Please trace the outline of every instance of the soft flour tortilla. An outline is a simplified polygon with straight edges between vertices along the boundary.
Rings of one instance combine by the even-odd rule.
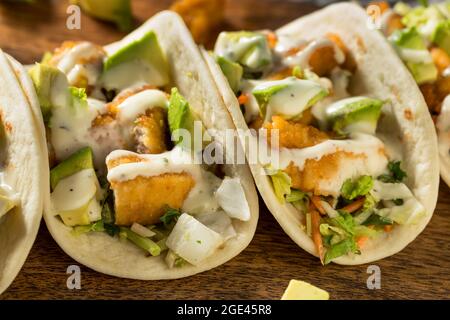
[[[25,261],[37,235],[43,210],[43,187],[48,179],[48,164],[45,170],[46,157],[43,157],[43,147],[37,129],[38,120],[31,111],[28,99],[23,90],[19,81],[19,74],[27,74],[22,66],[16,61],[9,57],[0,50],[0,108],[1,120],[5,128],[6,142],[0,151],[1,157],[1,170],[5,175],[7,182],[17,194],[20,200],[20,205],[8,213],[0,219],[0,294],[8,287],[17,275]]]
[[[45,210],[44,217],[48,228],[54,239],[67,254],[80,263],[102,273],[120,277],[147,280],[169,279],[185,277],[214,268],[226,262],[234,257],[247,247],[253,237],[256,227],[259,213],[257,193],[252,180],[251,174],[246,165],[226,165],[224,169],[227,175],[233,177],[239,177],[244,188],[251,212],[251,218],[248,222],[232,221],[238,236],[227,241],[223,248],[218,250],[215,254],[198,266],[188,265],[178,268],[169,269],[164,260],[164,254],[158,257],[147,257],[143,251],[132,244],[127,242],[122,242],[103,233],[93,233],[76,236],[71,235],[71,228],[65,226],[55,214],[50,201],[50,192],[45,193]],[[167,57],[170,66],[173,83],[187,99],[201,118],[206,128],[213,128],[221,130],[234,129],[234,125],[223,103],[222,97],[215,86],[214,81],[202,57],[189,32],[179,16],[171,12],[162,12],[149,20],[142,26],[121,41],[104,47],[109,54],[135,39],[141,38],[143,34],[151,30],[155,31],[161,46]],[[33,110],[38,110],[39,106],[33,90],[29,88],[29,95],[33,105]],[[44,132],[42,125],[40,130]],[[47,184],[46,190],[50,190]]]
[[[359,6],[347,3],[328,6],[324,9],[295,21],[277,30],[277,35],[286,34],[303,39],[314,39],[331,32],[339,35],[357,60],[358,70],[352,79],[351,93],[355,95],[367,95],[391,101],[392,108],[385,108],[379,124],[379,133],[383,140],[393,146],[396,151],[402,155],[402,163],[408,174],[406,183],[426,209],[426,214],[417,225],[396,226],[393,231],[367,243],[360,255],[347,255],[334,260],[335,263],[349,265],[362,264],[381,259],[399,252],[417,237],[431,219],[437,200],[439,180],[439,164],[435,129],[424,100],[415,82],[398,57],[379,31],[369,29],[369,18]],[[300,227],[299,215],[291,204],[281,205],[276,198],[269,178],[263,174],[262,166],[250,165],[257,186],[268,208],[287,234],[301,247],[313,255],[317,256],[313,241]],[[204,53],[206,59],[235,124],[238,129],[248,128],[235,96],[218,66],[208,54]],[[255,138],[249,143],[257,143]],[[384,140],[388,137],[389,141]]]

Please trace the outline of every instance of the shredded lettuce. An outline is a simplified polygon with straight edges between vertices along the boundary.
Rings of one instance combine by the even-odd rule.
[[[370,192],[373,186],[373,178],[367,175],[359,177],[355,182],[351,179],[347,179],[344,183],[341,188],[341,194],[344,199],[348,200],[352,200],[360,196],[364,196]]]
[[[283,171],[281,170],[275,170],[270,168],[266,168],[265,171],[267,175],[269,175],[272,181],[273,186],[275,194],[279,202],[283,204],[285,203],[285,196],[289,196],[291,193],[291,179],[289,175]]]
[[[347,238],[343,240],[333,245],[332,245],[328,248],[327,249],[324,260],[324,264],[328,264],[329,263],[334,259],[347,254],[351,252],[354,253],[359,253],[359,251],[356,243],[353,238]]]

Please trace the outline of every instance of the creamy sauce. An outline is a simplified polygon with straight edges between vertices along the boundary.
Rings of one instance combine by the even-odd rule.
[[[244,111],[244,116],[246,123],[250,123],[258,117],[260,113],[259,105],[255,97],[250,93],[256,85],[264,83],[264,81],[254,80],[250,80],[242,79],[240,86],[240,91],[245,94],[246,94],[248,98],[248,102],[244,106],[245,110]]]
[[[278,40],[275,48],[275,52],[279,55],[283,56],[287,54],[290,50],[299,48],[300,47],[306,46],[308,42],[304,39],[294,36],[287,34],[280,34],[282,35],[278,35]]]
[[[189,153],[178,147],[161,154],[138,154],[130,151],[116,150],[108,155],[106,162],[124,157],[130,156],[137,157],[146,161],[122,164],[109,170],[107,178],[110,182],[115,181],[127,181],[132,180],[139,176],[146,177],[158,176],[167,173],[187,173],[191,175],[195,181],[195,185],[184,202],[182,209],[189,213],[197,213],[217,211],[219,206],[214,196],[214,192],[220,184],[221,180],[211,173],[204,170],[199,164],[195,164],[194,160]]]
[[[441,112],[437,120],[436,126],[438,130],[438,141],[439,153],[441,160],[443,166],[450,168],[450,95],[443,100]]]
[[[125,143],[122,137],[118,123],[114,121],[104,126],[92,127],[92,121],[104,111],[105,103],[94,99],[88,99],[88,107],[77,110],[68,105],[55,105],[50,123],[51,131],[51,139],[55,152],[56,158],[60,161],[64,160],[79,149],[88,146],[92,148],[94,153],[94,160],[97,168],[102,168],[104,165],[104,159],[109,152],[115,149],[123,148]]]
[[[315,40],[311,42],[303,49],[294,55],[286,57],[283,62],[288,66],[292,67],[299,66],[305,69],[310,69],[309,61],[313,53],[319,49],[325,47],[333,47],[335,54],[334,58],[338,64],[342,64],[345,60],[345,55],[339,47],[335,43],[328,39],[322,39],[318,40]]]
[[[86,42],[79,43],[62,55],[57,63],[56,67],[68,76],[69,83],[76,84],[80,78],[84,78],[88,80],[88,85],[94,85],[96,82],[102,70],[102,59],[105,53],[92,43]],[[89,63],[83,63],[83,61],[87,61]]]
[[[273,115],[281,115],[285,118],[293,118],[299,116],[303,111],[309,107],[310,101],[318,95],[326,90],[316,82],[308,80],[303,80],[293,77],[282,80],[274,81],[268,81],[256,86],[253,90],[266,90],[275,86],[286,86],[271,96],[267,105],[265,120],[267,121],[271,119]]]
[[[159,107],[164,109],[168,109],[168,99],[167,94],[159,90],[153,89],[148,89],[133,95],[129,97],[120,104],[118,106],[119,113],[118,114],[118,118],[121,123],[125,125],[129,125],[140,115],[145,114],[147,110],[155,107]]]
[[[263,45],[265,41],[265,35],[257,33],[251,36],[242,36],[237,39],[232,39],[238,41],[230,41],[230,35],[223,31],[218,38],[214,50],[215,54],[222,56],[232,61],[238,61],[253,69],[256,69],[260,67],[262,62],[267,61],[268,64],[272,59],[270,50]]]
[[[320,180],[318,177],[318,183],[322,191],[334,196],[338,196],[342,185],[346,179],[365,175],[377,176],[383,173],[386,169],[388,160],[384,152],[384,145],[382,141],[373,136],[361,133],[355,133],[350,136],[350,139],[342,140],[328,140],[311,147],[300,149],[290,149],[284,148],[280,149],[279,158],[279,164],[274,163],[270,164],[277,169],[284,169],[288,167],[291,162],[301,170],[303,170],[306,162],[309,159],[318,161],[323,157],[341,151],[357,155],[362,155],[365,157],[358,157],[347,159],[340,163],[334,177],[329,180]]]

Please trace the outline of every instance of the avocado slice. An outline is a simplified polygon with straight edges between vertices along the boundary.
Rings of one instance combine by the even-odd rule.
[[[85,225],[89,224],[90,222],[89,212],[88,209],[91,203],[92,202],[88,202],[86,205],[80,208],[73,210],[60,212],[58,213],[61,218],[66,226],[70,226]],[[93,201],[97,201],[94,199],[90,200]]]
[[[236,93],[239,90],[240,82],[242,78],[243,74],[243,70],[242,66],[237,63],[230,60],[224,57],[217,57],[216,60],[221,69],[223,73],[227,79],[231,89]]]
[[[105,60],[102,78],[107,88],[108,86],[108,79],[113,81],[121,83],[125,81],[129,73],[136,79],[142,80],[152,85],[159,86],[163,86],[169,84],[169,66],[165,56],[160,46],[155,32],[150,31],[141,38],[130,43],[120,49]],[[123,86],[129,86],[131,83],[123,83]],[[112,89],[123,89],[121,88],[109,88]]]
[[[86,147],[81,149],[72,155],[67,159],[59,164],[50,171],[50,179],[51,189],[54,190],[57,185],[59,181],[80,171],[86,169],[94,168],[93,161],[93,153],[91,147]]]
[[[203,146],[204,140],[200,143],[195,143],[195,137],[196,139],[194,128],[195,130],[195,122],[201,123],[200,119],[198,117],[191,108],[188,101],[180,94],[177,88],[172,88],[171,92],[171,96],[169,101],[168,114],[168,120],[169,128],[172,135],[176,130],[184,129],[188,131],[191,137],[190,141],[183,141],[183,137],[181,135],[174,143],[183,147],[197,151],[200,151]],[[202,138],[205,137],[206,131],[202,123],[201,127]]]
[[[326,113],[327,121],[331,124],[332,130],[339,134],[346,134],[357,131],[358,132],[363,132],[371,134],[374,134],[376,130],[378,120],[381,113],[381,109],[384,103],[383,101],[365,97],[352,97],[335,102],[326,109]]]
[[[287,119],[297,119],[301,117],[302,112],[316,103],[327,95],[328,91],[318,83],[311,80],[299,79],[295,77],[288,77],[287,79],[264,82],[256,86],[252,91],[259,105],[261,116],[268,121],[274,115],[280,115]]]
[[[432,41],[436,44],[441,48],[446,51],[446,53],[450,55],[450,20],[446,20],[439,23],[434,32],[432,36]]]
[[[47,123],[51,117],[52,109],[58,103],[54,98],[53,92],[60,90],[60,92],[67,89],[68,85],[67,77],[58,69],[48,65],[37,63],[29,70],[29,74],[33,82],[39,101],[44,120]]]
[[[78,5],[87,13],[92,16],[101,20],[107,21],[114,22],[121,31],[130,31],[133,26],[133,20],[131,8],[130,0],[110,0],[106,1],[102,0],[71,0],[71,3]]]
[[[263,33],[244,31],[240,31],[236,32],[221,32],[218,37],[214,50],[215,54],[237,63],[241,64],[244,68],[246,73],[253,73],[262,71],[272,63],[272,54],[266,37]]]
[[[438,75],[438,70],[434,64],[430,53],[427,48],[427,44],[415,27],[399,30],[393,33],[389,39],[394,45],[400,56],[412,74],[415,80],[419,84],[435,81]]]

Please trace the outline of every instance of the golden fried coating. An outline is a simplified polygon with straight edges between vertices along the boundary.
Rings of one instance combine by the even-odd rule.
[[[293,75],[293,68],[289,67],[281,70],[279,70],[268,75],[266,79],[269,80],[280,80],[284,79]]]
[[[167,150],[165,141],[166,139],[165,135],[167,128],[165,119],[166,115],[165,111],[161,108],[153,108],[148,110],[145,115],[140,116],[136,119],[134,129],[133,127],[133,132],[137,146],[137,152],[145,154],[156,154],[161,153]]]
[[[195,184],[193,177],[189,174],[184,172],[182,173],[167,173],[156,176],[147,177],[139,176],[134,179],[126,181],[111,181],[111,188],[114,192],[115,210],[115,224],[122,226],[130,226],[135,222],[144,225],[151,225],[159,222],[159,218],[163,215],[167,206],[177,209],[181,208],[184,201]],[[139,161],[147,161],[134,157],[125,157],[108,162],[108,171],[115,166],[127,163]]]
[[[270,145],[271,137],[271,130],[279,130],[279,147],[292,148],[303,148],[313,146],[328,139],[328,135],[314,127],[307,125],[303,123],[286,120],[279,116],[272,116],[272,122],[265,123],[263,127],[267,130],[267,136],[268,142]],[[308,113],[304,113],[307,117]]]
[[[439,95],[436,88],[436,85],[431,83],[428,83],[420,85],[420,89],[424,97],[431,114],[434,115],[438,115],[440,111],[441,102],[439,99]]]
[[[218,27],[222,25],[224,18],[225,0],[178,0],[169,8],[181,15],[189,28],[196,42],[202,44],[208,44],[217,31]]]
[[[320,77],[322,77],[330,74],[332,70],[338,66],[338,63],[335,58],[335,48],[332,46],[324,46],[316,49],[310,56],[308,63],[312,71]]]
[[[446,52],[446,51],[440,48],[435,47],[430,50],[433,61],[437,68],[440,74],[446,69],[450,66],[450,57]]]
[[[355,59],[342,40],[339,36],[339,35],[333,33],[329,33],[325,36],[335,44],[336,44],[339,49],[343,52],[345,56],[345,60],[343,64],[342,63],[342,68],[349,71],[353,73],[356,69],[357,67]]]
[[[365,155],[355,155],[355,154],[343,151],[339,151],[334,153],[323,156],[320,160],[310,159],[306,160],[303,170],[301,170],[291,162],[289,166],[284,170],[291,178],[291,187],[306,192],[312,192],[316,195],[328,196],[329,194],[320,187],[324,181],[333,181],[339,174],[342,165],[345,165],[345,161],[348,160],[354,161],[356,159],[365,157]]]

